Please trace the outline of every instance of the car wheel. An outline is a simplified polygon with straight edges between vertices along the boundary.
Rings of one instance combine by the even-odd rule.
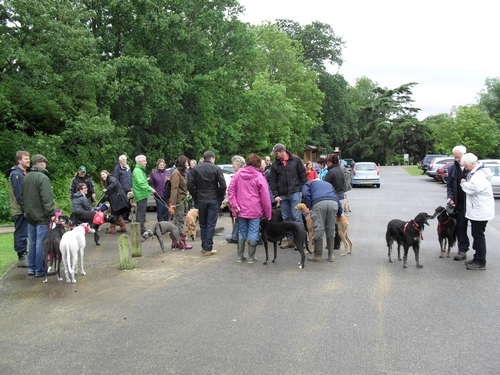
[[[380,184],[378,184],[374,185],[378,188],[380,188]]]

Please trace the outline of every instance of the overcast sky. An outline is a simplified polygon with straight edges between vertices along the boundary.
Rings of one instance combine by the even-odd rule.
[[[251,24],[259,24],[264,21],[273,21],[278,18],[294,20],[304,25],[317,21],[329,24],[345,43],[342,53],[344,63],[340,69],[336,66],[328,66],[329,73],[341,73],[353,86],[356,79],[365,76],[383,87],[394,88],[409,82],[418,82],[413,91],[414,106],[421,109],[419,120],[431,115],[450,112],[453,106],[475,104],[487,77],[500,77],[500,2],[480,0],[460,2],[445,0],[410,2],[402,0],[368,0],[355,1],[310,0],[304,1],[276,0],[237,0],[247,9],[240,19]]]

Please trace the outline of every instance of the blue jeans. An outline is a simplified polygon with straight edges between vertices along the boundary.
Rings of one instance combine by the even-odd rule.
[[[23,214],[14,216],[15,227],[14,234],[14,249],[18,254],[19,257],[23,255],[27,251],[28,233],[28,223]]]
[[[238,240],[247,240],[248,242],[253,241],[259,241],[259,236],[260,218],[251,219],[238,217],[237,221],[239,225],[239,233]]]
[[[213,248],[213,238],[215,234],[215,229],[218,218],[219,207],[220,205],[218,200],[205,200],[201,201],[198,201],[197,204],[199,212],[199,220],[201,236],[201,245],[203,250],[207,251],[211,251]]]
[[[166,200],[157,200],[156,202],[157,216],[157,220],[158,222],[163,221],[168,221],[170,217],[169,209],[166,205],[168,204]]]
[[[30,247],[28,254],[28,273],[37,275],[35,276],[40,276],[44,275],[45,271],[44,262],[44,241],[47,235],[49,228],[48,224],[35,224],[37,225],[28,224],[28,239]]]
[[[303,225],[302,215],[301,211],[295,210],[294,208],[297,204],[301,203],[301,199],[300,192],[296,192],[289,196],[285,195],[280,196],[281,200],[280,207],[281,205],[283,221],[289,221],[287,222],[293,221]]]
[[[231,239],[236,240],[239,238],[239,224],[238,217],[236,217],[231,236]]]

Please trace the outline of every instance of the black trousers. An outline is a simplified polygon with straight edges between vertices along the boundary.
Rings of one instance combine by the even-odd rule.
[[[475,221],[471,220],[472,231],[473,243],[472,247],[475,251],[474,258],[474,262],[482,266],[486,265],[486,248],[485,231],[488,221]]]

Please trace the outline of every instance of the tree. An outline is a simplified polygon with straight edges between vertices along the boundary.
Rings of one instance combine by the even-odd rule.
[[[486,88],[481,91],[479,95],[479,103],[484,109],[488,115],[500,125],[500,78],[487,78],[485,84]]]

